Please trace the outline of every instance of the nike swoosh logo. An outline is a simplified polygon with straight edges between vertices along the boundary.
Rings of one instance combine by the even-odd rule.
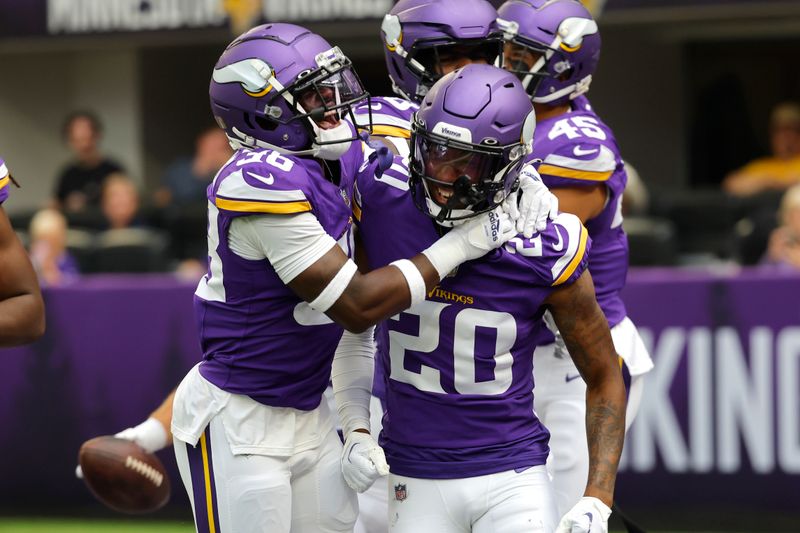
[[[583,156],[595,153],[599,151],[599,148],[598,148],[587,150],[582,149],[580,146],[575,146],[573,150],[574,155],[579,156]]]
[[[553,250],[557,252],[559,252],[563,250],[564,245],[562,236],[559,230],[559,226],[554,224],[554,228],[558,236],[558,242],[552,246]]]
[[[576,379],[580,378],[580,374],[573,375],[567,374],[566,374],[565,378],[565,382],[568,383],[575,380]]]
[[[247,175],[254,179],[255,179],[267,185],[272,185],[274,182],[274,178],[272,174],[270,173],[268,177],[261,176],[248,171],[247,170]]]

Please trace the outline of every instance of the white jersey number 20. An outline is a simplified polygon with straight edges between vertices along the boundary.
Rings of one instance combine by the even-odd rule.
[[[512,371],[513,357],[510,352],[516,339],[516,324],[513,316],[507,313],[470,308],[465,308],[455,315],[453,325],[448,325],[454,332],[452,352],[454,356],[453,366],[454,380],[453,386],[458,394],[497,395],[505,393],[512,384]],[[446,393],[442,386],[440,369],[421,364],[418,372],[408,370],[405,365],[406,351],[430,353],[437,349],[441,343],[440,332],[441,314],[448,304],[426,300],[400,315],[414,315],[419,317],[419,328],[417,336],[389,330],[391,368],[390,379],[410,384],[421,391],[442,394]],[[494,377],[487,381],[477,381],[475,355],[476,333],[478,327],[495,330]],[[450,352],[450,347],[443,347],[446,352]],[[398,315],[391,320],[400,319]]]

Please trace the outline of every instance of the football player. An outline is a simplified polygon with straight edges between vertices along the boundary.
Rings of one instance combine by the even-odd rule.
[[[433,84],[444,75],[467,64],[492,64],[502,59],[503,33],[497,28],[495,8],[487,0],[399,0],[383,19],[381,30],[385,60],[394,91],[399,97],[372,97],[369,102],[356,107],[355,116],[359,126],[364,127],[370,120],[372,125],[372,138],[380,138],[397,154],[407,158],[409,151],[409,144],[411,119],[421,100]],[[507,204],[515,213],[518,231],[529,237],[536,231],[543,229],[547,219],[555,217],[558,212],[558,201],[534,175],[525,173],[518,178],[520,193],[518,197],[519,209],[515,210],[512,202]]]
[[[410,133],[410,117],[417,108],[416,102],[404,99],[409,96],[418,102],[435,80],[459,66],[469,62],[493,63],[502,52],[502,36],[495,28],[496,10],[485,0],[403,0],[395,5],[384,21],[382,29],[387,63],[396,91],[402,98],[371,98],[371,105],[365,102],[355,107],[355,118],[360,127],[367,128],[372,124],[373,138],[380,137],[398,154],[407,156]],[[169,430],[172,401],[171,395],[147,420],[116,435],[136,442],[149,451],[157,451],[172,442]],[[546,218],[557,214],[557,201],[543,186],[537,189],[535,181],[523,183],[526,192],[521,199],[518,228],[530,237],[535,226],[541,229]],[[385,528],[386,493],[381,486],[360,496],[361,506],[360,522],[355,531],[379,531]],[[373,397],[372,419],[376,435],[380,429],[380,402]],[[398,24],[408,51],[392,44],[397,39],[396,30]],[[375,379],[377,393],[380,397],[383,379]],[[459,20],[453,20],[453,12],[460,12]]]
[[[549,308],[587,385],[586,403],[590,472],[584,521],[595,523],[593,532],[605,527],[607,517],[600,512],[612,502],[615,476],[624,434],[625,389],[606,320],[595,300],[591,278],[586,268],[590,238],[577,217],[563,213],[530,239],[520,234],[489,255],[451,270],[449,264],[437,267],[443,282],[412,302],[412,307],[386,321],[388,348],[380,353],[387,376],[387,408],[380,440],[391,468],[388,482],[390,530],[400,532],[493,532],[552,531],[558,521],[553,494],[544,464],[548,454],[548,433],[532,411],[532,355],[544,308]],[[395,263],[414,249],[425,246],[512,197],[512,188],[529,154],[535,123],[532,105],[517,77],[489,65],[468,65],[440,79],[425,96],[412,124],[410,169],[392,167],[381,176],[358,175],[355,194],[360,232],[371,269]],[[363,339],[361,352],[368,352],[370,339]]]
[[[359,332],[411,305],[440,281],[440,274],[497,247],[513,234],[513,221],[498,208],[448,233],[431,246],[408,255],[411,259],[361,275],[352,260],[351,197],[355,173],[371,172],[356,131],[343,118],[366,96],[346,56],[319,36],[297,26],[276,23],[255,27],[229,44],[214,68],[210,89],[212,113],[237,150],[209,187],[208,272],[196,288],[195,306],[204,358],[182,381],[175,394],[171,427],[179,469],[192,505],[198,531],[351,531],[356,514],[355,494],[345,485],[340,466],[341,443],[332,427],[327,403],[321,402],[342,328]],[[351,374],[362,361],[348,360],[339,365],[342,371],[333,375],[338,402],[345,414],[344,437],[361,445],[357,451],[381,473],[387,470],[381,451],[368,434],[369,423],[359,412],[348,413]]]
[[[355,116],[359,126],[365,127],[372,122],[372,139],[382,141],[392,153],[408,158],[412,114],[418,109],[418,104],[434,83],[444,75],[466,64],[492,64],[502,55],[503,37],[496,25],[496,9],[487,0],[399,0],[382,21],[381,34],[386,65],[396,97],[371,97],[369,102],[355,107]],[[557,199],[549,193],[536,176],[522,176],[520,185],[524,192],[520,199],[520,215],[517,219],[517,229],[531,238],[534,229],[542,230],[547,218],[556,216],[558,209]],[[378,533],[386,530],[387,493],[380,482],[359,495],[359,516],[355,533]],[[372,402],[373,434],[380,433],[380,416],[376,416],[376,411],[382,411],[384,377],[378,358],[374,383],[376,397]],[[377,327],[378,348],[382,351],[388,342],[383,325]],[[395,171],[408,162],[396,161]]]
[[[598,62],[600,51],[600,37],[597,25],[586,8],[573,0],[509,0],[500,7],[498,23],[505,33],[504,67],[519,77],[531,98],[537,117],[536,138],[530,160],[541,160],[538,170],[544,182],[558,198],[561,210],[577,215],[588,229],[593,244],[590,256],[590,268],[599,304],[610,325],[615,347],[622,360],[626,379],[630,379],[627,418],[628,425],[633,421],[642,395],[643,375],[653,368],[653,363],[634,325],[628,317],[620,293],[625,284],[628,262],[628,243],[622,224],[621,203],[627,177],[614,134],[594,112],[585,96]],[[541,340],[535,356],[536,412],[551,433],[551,469],[557,494],[559,511],[562,515],[580,503],[586,484],[589,462],[585,441],[585,384],[566,350],[564,339],[557,333]]]
[[[32,342],[43,335],[45,326],[44,306],[37,278],[27,253],[18,238],[2,205],[9,195],[10,184],[14,182],[4,161],[0,157],[0,347],[8,347]]]

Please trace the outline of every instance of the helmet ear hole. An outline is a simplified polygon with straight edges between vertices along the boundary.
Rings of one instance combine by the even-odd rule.
[[[252,115],[255,121],[259,128],[265,131],[273,131],[277,128],[278,124],[277,122],[269,120],[263,117],[256,115]]]
[[[251,115],[248,113],[243,113],[243,119],[245,123],[250,130],[254,130],[255,128],[251,120]]]

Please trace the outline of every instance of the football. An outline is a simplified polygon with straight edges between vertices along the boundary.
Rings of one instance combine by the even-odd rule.
[[[164,467],[160,460],[153,454],[147,452],[138,445],[130,441],[110,436],[100,436],[86,442],[81,446],[78,458],[84,480],[94,496],[103,503],[114,510],[125,513],[134,514],[152,512],[166,504],[170,495],[170,482]]]

